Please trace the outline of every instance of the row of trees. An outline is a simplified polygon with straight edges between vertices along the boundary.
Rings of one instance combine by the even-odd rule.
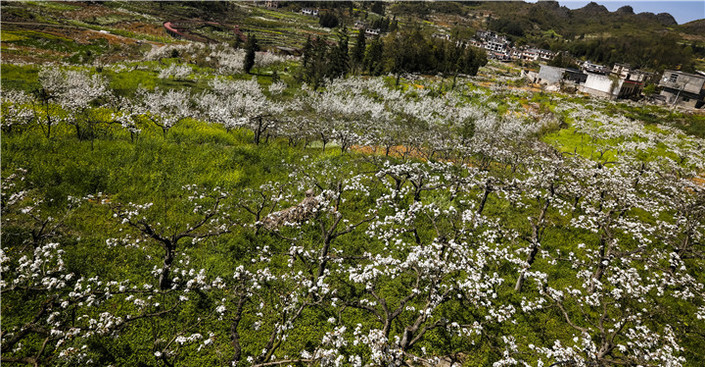
[[[395,74],[398,82],[401,75],[407,73],[440,74],[453,77],[454,83],[459,74],[476,75],[479,68],[487,63],[486,55],[483,50],[468,46],[461,42],[429,37],[417,28],[394,32],[384,37],[374,37],[369,44],[363,31],[357,33],[353,47],[349,50],[350,38],[346,29],[342,28],[336,33],[337,43],[331,43],[322,38],[308,38],[303,50],[302,65],[302,76],[305,81],[313,85],[315,90],[324,80],[341,77],[349,73],[359,73],[364,72],[374,75],[389,73]]]

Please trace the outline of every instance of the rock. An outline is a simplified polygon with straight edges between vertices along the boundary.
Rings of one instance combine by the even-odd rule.
[[[668,26],[678,25],[677,24],[677,22],[671,14],[667,13],[660,13],[656,15],[657,20],[663,25]]]
[[[314,216],[320,203],[318,199],[314,194],[314,191],[311,189],[305,192],[306,196],[301,203],[280,211],[271,213],[262,221],[262,224],[265,229],[272,230],[279,228],[289,223],[301,223]]]
[[[624,14],[633,15],[634,13],[633,8],[630,6],[622,6],[615,12],[618,14]]]

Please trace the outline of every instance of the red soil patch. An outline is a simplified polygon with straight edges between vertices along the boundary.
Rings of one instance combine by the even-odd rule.
[[[389,156],[398,158],[403,157],[410,158],[414,158],[422,160],[426,160],[426,155],[419,151],[419,150],[400,145],[390,147]],[[352,146],[351,149],[357,152],[369,155],[385,155],[386,152],[384,147],[366,146]]]
[[[694,183],[700,186],[704,186],[705,188],[705,172],[704,172],[697,176],[692,179]]]

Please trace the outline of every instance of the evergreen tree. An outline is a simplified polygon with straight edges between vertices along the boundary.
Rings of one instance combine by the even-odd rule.
[[[243,67],[246,73],[250,73],[250,71],[254,65],[255,61],[255,54],[259,49],[258,44],[256,38],[254,34],[249,34],[245,46],[245,52],[246,50],[245,57]]]
[[[390,32],[394,32],[394,31],[398,30],[398,21],[396,18],[396,16],[395,15],[392,21],[389,26],[389,30]]]
[[[398,84],[401,74],[407,72],[417,72],[421,73],[437,71],[434,46],[421,31],[420,27],[417,27],[404,31],[397,32],[388,37],[385,46],[385,54],[388,58],[388,62],[391,67],[391,71],[396,77],[396,84]]]
[[[328,46],[325,40],[319,37],[317,37],[306,44],[310,44],[307,51],[304,55],[306,61],[303,70],[303,79],[312,85],[314,89],[317,89],[323,82],[326,76],[330,74],[329,70],[332,66],[329,59],[330,55],[333,51],[329,51]]]
[[[569,54],[565,52],[559,52],[552,60],[548,62],[548,65],[557,67],[566,68],[572,68],[577,69],[579,68],[577,64]]]
[[[302,54],[303,52],[302,59],[302,65],[305,70],[308,66],[310,62],[312,56],[313,46],[310,35],[307,38],[306,42],[303,47]]]
[[[379,1],[374,1],[372,4],[371,11],[375,13],[383,16],[385,13],[385,5],[383,2]]]
[[[367,49],[364,60],[363,65],[364,69],[368,71],[371,74],[377,76],[382,74],[384,70],[383,57],[384,57],[383,48],[383,44],[379,36],[374,38],[370,45]]]
[[[449,74],[453,76],[453,81],[451,89],[455,88],[458,73],[460,73],[463,65],[463,57],[467,51],[467,47],[463,44],[455,40],[448,42],[444,42],[444,47],[445,53],[443,69],[444,74]]]
[[[359,30],[356,38],[356,42],[352,50],[351,61],[353,66],[355,70],[361,70],[363,62],[365,57],[366,41],[364,30]]]
[[[338,18],[333,14],[326,12],[321,15],[319,19],[319,25],[323,27],[330,28],[334,28],[338,26],[339,22]]]
[[[480,67],[487,64],[486,52],[484,50],[474,47],[467,47],[464,58],[463,67],[463,72],[468,75],[476,75]]]
[[[337,46],[331,51],[330,58],[330,67],[329,78],[335,78],[342,77],[349,71],[349,61],[348,46],[349,38],[346,27],[343,27],[337,32],[338,42]]]

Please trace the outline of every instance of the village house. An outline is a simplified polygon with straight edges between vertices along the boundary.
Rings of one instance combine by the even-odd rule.
[[[510,42],[506,36],[501,36],[494,32],[490,31],[480,30],[476,32],[476,38],[479,40],[471,40],[471,42],[474,46],[483,48],[489,51],[490,57],[497,53],[502,54],[502,57],[509,57],[508,51],[510,48]]]
[[[360,20],[356,20],[354,24],[354,28],[359,30],[360,29],[365,29],[367,27],[366,23]]]
[[[480,30],[476,32],[476,37],[481,40],[486,41],[492,41],[494,42],[508,44],[509,42],[508,38],[506,36],[500,35],[492,31],[486,31]]]
[[[644,86],[645,74],[636,72],[632,72],[625,78],[620,78],[614,75],[608,75],[593,73],[589,73],[584,83],[579,88],[580,91],[600,97],[611,99],[629,98],[640,94]]]
[[[636,71],[632,71],[620,78],[621,70],[619,75],[607,75],[599,73],[591,73],[575,69],[555,67],[546,65],[541,65],[539,73],[535,75],[532,81],[544,85],[549,89],[557,90],[558,86],[568,85],[572,85],[581,92],[604,98],[610,99],[627,98],[639,95],[643,89],[646,80],[648,79],[649,73]]]
[[[613,77],[619,78],[622,82],[617,98],[628,98],[634,96],[640,95],[647,81],[651,79],[653,75],[652,73],[645,72],[638,70],[633,70],[629,64],[616,63],[613,67],[610,74]]]
[[[587,77],[585,83],[581,84],[578,89],[579,91],[603,98],[612,99],[616,99],[619,94],[623,81],[623,80],[616,77],[610,76],[600,73],[587,73]]]
[[[674,105],[678,105],[686,107],[697,108],[701,108],[705,102],[705,76],[697,74],[692,74],[679,71],[669,70],[665,70],[658,84],[662,89],[660,95],[666,98],[666,103]]]
[[[596,64],[593,63],[589,61],[585,61],[581,66],[581,69],[586,72],[590,73],[601,74],[606,75],[610,73],[610,69],[602,65]]]
[[[535,81],[540,84],[551,85],[559,84],[562,82],[567,82],[576,84],[580,84],[585,82],[588,76],[588,75],[576,69],[568,68],[563,68],[545,65],[541,65],[540,70]]]
[[[272,8],[274,9],[279,8],[280,3],[277,1],[267,0],[269,1],[265,1],[265,6],[268,8]]]
[[[490,51],[497,51],[499,52],[504,51],[509,48],[507,43],[506,43],[494,41],[488,41],[484,43],[484,48]]]
[[[511,48],[510,51],[510,55],[511,59],[516,60],[518,60],[522,58],[522,55],[523,51],[517,48]]]
[[[628,98],[634,96],[639,96],[644,87],[644,83],[639,81],[632,80],[626,79],[619,79],[623,81],[622,82],[617,98]]]
[[[491,51],[487,52],[488,57],[492,59],[495,59],[501,61],[510,61],[512,60],[510,55],[511,55],[509,51],[507,50],[503,50],[501,51]]]
[[[562,81],[565,68],[556,67],[552,66],[545,65],[541,65],[540,70],[538,74],[538,78],[537,82],[543,84],[556,84]]]
[[[436,33],[431,36],[434,38],[442,39],[449,40],[450,40],[451,36],[448,34],[444,34]]]
[[[480,41],[475,39],[471,39],[469,42],[470,45],[475,47],[482,48],[483,48],[483,43]]]
[[[497,34],[491,31],[481,30],[477,30],[475,36],[476,34],[476,38],[483,40],[491,37],[495,37]]]
[[[534,48],[527,46],[520,48],[512,47],[511,42],[506,36],[498,34],[492,31],[484,30],[478,30],[473,38],[468,42],[473,46],[487,50],[488,57],[504,61],[514,60],[533,61],[550,61],[556,56],[555,52],[549,50]]]
[[[373,29],[371,28],[367,28],[365,31],[366,35],[369,36],[376,36],[380,35],[381,31],[381,29],[377,28]]]
[[[549,61],[553,59],[556,55],[556,53],[549,50],[542,49],[538,49],[536,50],[540,59],[544,61]]]
[[[521,60],[528,61],[538,61],[539,57],[539,54],[537,49],[530,48],[530,49],[523,50],[521,54]]]
[[[628,75],[631,70],[631,68],[629,64],[625,64],[617,63],[613,66],[611,73],[611,74],[623,79],[626,79]]]
[[[302,8],[301,11],[302,14],[316,17],[319,15],[319,11],[318,9]]]

